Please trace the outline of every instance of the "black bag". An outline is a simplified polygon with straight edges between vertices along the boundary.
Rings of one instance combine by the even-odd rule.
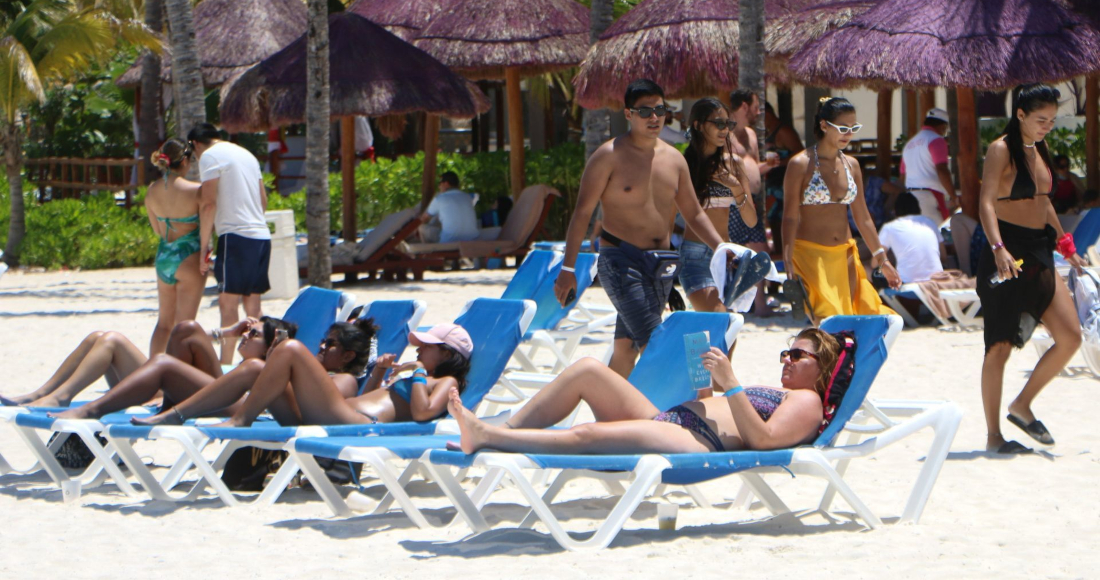
[[[686,304],[682,295],[674,287],[670,291],[668,299],[668,305],[671,311],[675,312],[684,311],[686,310]]]
[[[53,433],[47,444],[49,446],[60,436],[68,436],[59,449],[54,453],[54,457],[64,469],[85,469],[95,460],[95,456],[80,437],[74,434]],[[96,437],[100,444],[105,446],[107,442],[105,438],[98,435]]]
[[[224,467],[221,478],[228,488],[233,491],[242,491],[257,492],[263,490],[266,476],[277,471],[286,459],[289,453],[279,450],[269,450],[251,447],[245,447],[235,451],[229,458]]]
[[[881,266],[873,269],[870,281],[873,287],[877,290],[881,290],[889,288],[889,283],[882,271]]]
[[[850,385],[855,369],[855,358],[857,346],[855,335],[849,331],[842,331],[831,335],[838,341],[841,346],[840,354],[831,375],[823,397],[823,407],[824,415],[822,423],[819,429],[819,435],[830,424]]]
[[[643,253],[646,267],[651,273],[655,280],[665,280],[674,278],[678,275],[680,267],[680,256],[677,251],[669,250],[648,250]]]

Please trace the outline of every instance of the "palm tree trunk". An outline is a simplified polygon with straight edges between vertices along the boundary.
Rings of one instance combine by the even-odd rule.
[[[306,144],[307,206],[306,204],[309,260],[308,268],[310,285],[331,289],[331,273],[332,269],[329,242],[330,217],[329,178],[328,172],[330,117],[328,6],[327,0],[308,0],[307,61]]]
[[[583,113],[583,123],[585,138],[585,157],[586,161],[602,143],[609,139],[610,129],[610,119],[608,109],[602,109],[590,110],[586,109]],[[613,20],[613,0],[592,0],[590,12],[590,45],[596,43],[600,36],[611,24]]]
[[[21,129],[15,124],[3,123],[0,127],[0,147],[3,151],[4,161],[9,185],[10,207],[9,232],[4,252],[4,261],[10,266],[15,267],[19,262],[21,243],[25,236],[26,231],[24,199],[22,177],[23,170],[22,141]]]
[[[764,0],[740,0],[739,5],[740,10],[739,23],[740,34],[739,55],[739,87],[750,89],[758,95],[760,109],[754,129],[757,134],[760,150],[763,151],[765,134],[763,108],[766,98],[764,78],[764,51],[763,40],[765,23]]]
[[[176,105],[179,133],[185,134],[198,124],[206,121],[203,85],[201,73],[201,65],[196,48],[191,0],[164,0],[164,7],[168,17],[172,50],[172,81],[176,88],[178,97]],[[193,164],[193,171],[197,171],[197,164]]]
[[[161,58],[147,50],[142,54],[142,66],[140,112],[138,121],[139,131],[139,151],[144,160],[146,178],[156,175],[151,160],[152,153],[161,140],[159,125],[162,85],[160,77],[161,73]],[[145,0],[145,23],[150,29],[159,32],[163,29],[163,16],[161,0]]]

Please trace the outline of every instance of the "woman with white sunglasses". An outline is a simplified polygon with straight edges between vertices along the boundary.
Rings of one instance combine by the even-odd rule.
[[[872,266],[879,268],[891,287],[900,287],[900,277],[888,259],[866,205],[861,171],[858,163],[843,154],[843,150],[862,127],[856,120],[856,108],[845,98],[827,97],[820,100],[814,129],[818,144],[792,157],[784,181],[783,251],[787,274],[791,279],[784,289],[786,294],[790,291],[794,313],[804,309],[814,323],[837,314],[893,314],[892,310],[884,306],[869,280],[860,261],[858,249],[849,227],[848,214],[849,207],[863,240],[872,253]]]

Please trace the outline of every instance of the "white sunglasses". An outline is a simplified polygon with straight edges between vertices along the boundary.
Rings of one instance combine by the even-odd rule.
[[[829,125],[836,129],[840,134],[856,134],[862,129],[863,125],[861,124],[856,124],[852,126],[842,126],[834,124],[826,120],[825,122]]]

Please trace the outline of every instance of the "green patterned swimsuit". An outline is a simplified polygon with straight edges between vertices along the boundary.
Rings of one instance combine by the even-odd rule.
[[[171,242],[167,240],[168,232],[173,230],[173,223],[185,224],[200,223],[198,214],[184,218],[166,218],[156,217],[157,220],[165,223],[166,227],[164,236],[160,241],[155,261],[155,268],[159,279],[168,285],[174,285],[177,281],[175,275],[180,265],[186,258],[199,251],[201,245],[199,229],[197,228]]]

